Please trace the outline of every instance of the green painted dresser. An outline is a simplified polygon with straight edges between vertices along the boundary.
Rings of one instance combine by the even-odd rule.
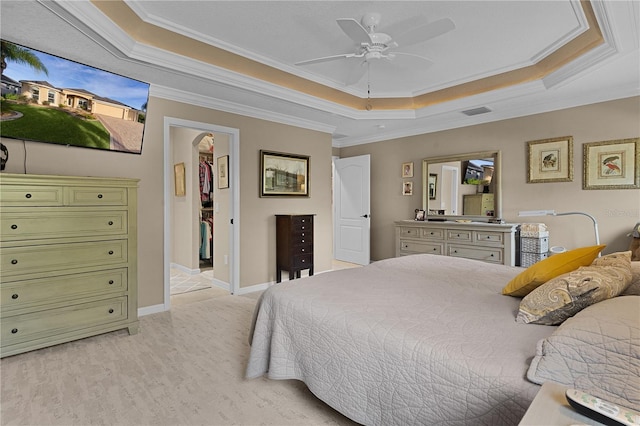
[[[137,307],[137,179],[2,174],[0,180],[0,356],[3,357],[120,329],[127,328],[130,334],[135,334],[138,328]]]

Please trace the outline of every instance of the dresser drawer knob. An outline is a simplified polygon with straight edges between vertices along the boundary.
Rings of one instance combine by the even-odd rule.
[[[109,221],[108,224],[110,226],[111,226],[115,223],[113,221]]]
[[[103,197],[103,195],[102,194],[98,194],[97,197],[98,199],[102,199]]]
[[[437,248],[433,248],[433,251],[437,251]]]
[[[110,308],[112,309],[108,309],[110,310],[108,311],[110,314],[114,313],[114,309]]]
[[[17,328],[13,328],[11,331],[12,334],[16,334],[18,331],[18,329]]]
[[[12,265],[16,265],[18,262],[18,260],[16,259],[12,259],[11,262]]]
[[[28,193],[24,196],[28,199],[32,198],[32,194]]]
[[[11,298],[15,300],[16,299],[18,299],[19,295],[17,294],[12,294]]]
[[[304,241],[306,240],[301,240],[302,243],[306,242]]]
[[[303,248],[302,247],[301,252],[305,252],[305,249]]]
[[[115,284],[114,283],[114,281],[113,280],[109,280],[108,284],[111,285]]]
[[[109,255],[113,255],[114,253],[113,249],[112,251],[111,249],[108,253]]]
[[[434,235],[434,232],[430,232],[430,235]]]
[[[490,256],[490,257],[494,257],[494,256],[493,252]]]
[[[15,224],[13,224],[12,226],[11,224],[11,229],[15,230],[16,229],[19,227]]]
[[[303,226],[300,228],[303,230],[306,228]]]
[[[301,262],[304,263],[305,263],[305,262],[304,258]]]

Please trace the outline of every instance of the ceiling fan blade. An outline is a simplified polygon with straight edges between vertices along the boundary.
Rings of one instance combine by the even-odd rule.
[[[358,55],[353,53],[347,54],[342,54],[323,57],[313,59],[302,61],[295,63],[295,65],[306,65],[330,61],[341,59],[356,57],[362,57],[362,55]]]
[[[394,41],[402,48],[437,37],[456,28],[454,23],[450,18],[446,18],[413,28],[405,32],[394,37]]]
[[[434,61],[426,57],[414,54],[402,52],[395,52],[388,55],[388,58],[392,60],[395,58],[402,58],[406,62],[407,60],[411,60],[411,62],[422,68],[425,68],[433,65]]]
[[[348,86],[358,83],[362,78],[366,72],[369,65],[366,61],[362,61],[357,67],[352,68],[347,77],[345,84]]]
[[[352,18],[340,18],[336,20],[340,27],[345,33],[348,36],[359,45],[366,43],[371,43],[371,39],[366,29],[356,20]]]

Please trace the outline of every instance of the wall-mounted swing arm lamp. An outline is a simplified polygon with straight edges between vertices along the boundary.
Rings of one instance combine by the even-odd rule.
[[[596,245],[600,245],[600,241],[599,237],[598,226],[596,219],[591,215],[587,213],[583,212],[570,212],[556,213],[555,210],[532,210],[530,211],[520,211],[518,215],[521,216],[544,216],[548,215],[553,216],[581,215],[589,217],[593,223],[596,242]]]

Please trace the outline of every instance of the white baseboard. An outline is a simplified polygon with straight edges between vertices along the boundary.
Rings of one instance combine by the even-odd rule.
[[[157,304],[159,305],[155,305],[139,308],[138,309],[138,317],[163,312],[166,310],[164,304]]]
[[[274,285],[279,284],[274,281],[269,281],[271,282],[267,282],[246,287],[241,287],[237,294],[241,295],[261,291],[263,291]],[[282,282],[288,282],[288,274],[283,274],[282,278]],[[301,278],[308,277],[308,270],[301,273]],[[331,270],[321,271],[316,273],[315,275],[322,274],[322,273],[331,272]]]
[[[199,268],[195,269],[192,269],[182,265],[174,263],[170,263],[170,268],[174,268],[191,275],[196,275],[201,273],[202,272]]]
[[[217,287],[221,288],[225,290],[230,291],[230,287],[229,283],[221,281],[221,280],[214,278],[212,283]]]

